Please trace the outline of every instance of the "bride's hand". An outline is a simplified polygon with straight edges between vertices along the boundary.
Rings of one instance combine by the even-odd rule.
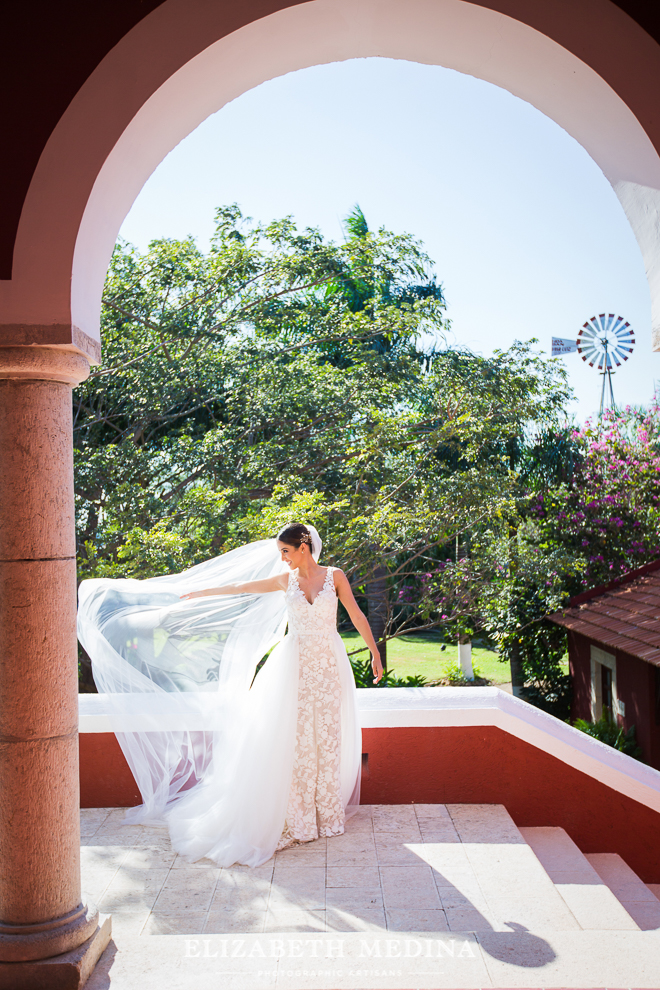
[[[207,593],[203,589],[199,591],[194,591],[180,596],[180,600],[188,600],[193,598],[204,597]]]
[[[374,676],[374,683],[378,683],[382,679],[383,675],[383,667],[378,653],[372,653],[372,661],[371,663]]]

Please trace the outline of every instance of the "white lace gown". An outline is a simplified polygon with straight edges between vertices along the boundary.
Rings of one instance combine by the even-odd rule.
[[[297,571],[290,574],[286,596],[289,633],[297,638],[299,667],[297,730],[293,771],[285,824],[278,849],[297,842],[306,842],[320,837],[340,834],[344,831],[345,811],[341,794],[341,687],[335,650],[337,599],[334,586],[333,568],[328,567],[322,589],[311,604],[299,587]]]
[[[361,734],[358,720],[355,685],[350,663],[336,627],[337,604],[332,567],[327,569],[322,589],[311,604],[299,587],[297,572],[290,572],[286,596],[288,632],[256,677],[242,709],[237,713],[231,753],[220,747],[204,780],[176,802],[167,815],[173,846],[181,855],[193,860],[208,857],[225,867],[237,862],[255,867],[268,860],[276,849],[343,832],[347,811],[359,803],[359,777],[361,766]]]

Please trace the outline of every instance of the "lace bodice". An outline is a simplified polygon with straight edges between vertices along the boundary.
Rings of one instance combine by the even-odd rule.
[[[328,566],[322,589],[310,605],[299,585],[297,571],[290,571],[288,586],[285,595],[289,628],[289,633],[300,636],[321,636],[336,633],[337,625],[337,597],[334,585],[333,574],[334,568]]]

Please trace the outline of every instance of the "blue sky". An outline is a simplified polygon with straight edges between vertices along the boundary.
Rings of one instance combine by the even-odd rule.
[[[636,330],[637,350],[613,379],[617,404],[648,402],[660,373],[660,356],[650,348],[650,299],[640,252],[618,200],[599,168],[573,138],[532,106],[493,85],[449,69],[396,60],[370,58],[314,67],[280,77],[249,91],[206,120],[168,155],[146,184],[121,228],[121,235],[144,250],[151,238],[194,236],[202,249],[208,245],[215,206],[237,201],[245,214],[264,221],[291,214],[299,225],[319,227],[329,239],[342,239],[341,219],[359,202],[371,227],[411,233],[423,240],[444,285],[452,327],[451,341],[484,354],[536,336],[541,350],[549,352],[551,336],[574,337],[585,320],[604,311],[623,315]],[[575,355],[564,357],[578,400],[572,409],[580,421],[597,411],[601,378]]]

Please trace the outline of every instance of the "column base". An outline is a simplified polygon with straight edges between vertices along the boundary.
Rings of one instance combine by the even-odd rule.
[[[111,915],[101,915],[95,932],[83,944],[68,952],[45,959],[25,962],[0,962],[0,990],[79,990],[83,987],[111,938]]]
[[[64,915],[39,923],[10,924],[0,921],[0,961],[5,962],[24,962],[52,958],[76,948],[88,939],[97,930],[99,914],[97,907],[91,900],[86,903],[80,902],[76,908]]]

